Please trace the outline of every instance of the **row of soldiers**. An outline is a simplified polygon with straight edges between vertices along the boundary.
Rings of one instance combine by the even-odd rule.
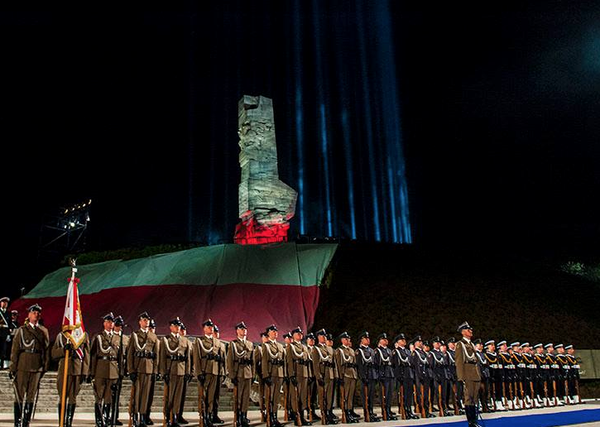
[[[0,300],[0,369],[7,369],[10,361],[10,355],[14,334],[18,326],[18,310],[9,310],[8,306],[10,302],[10,298],[6,297],[2,297]]]
[[[350,335],[345,332],[339,336],[340,345],[335,349],[333,337],[324,330],[305,335],[300,327],[284,335],[284,343],[278,342],[278,326],[270,325],[261,335],[261,344],[255,345],[247,339],[247,327],[243,321],[235,326],[236,338],[226,345],[220,339],[210,318],[202,324],[204,335],[192,342],[186,337],[180,320],[176,318],[169,322],[170,333],[161,339],[154,333],[150,316],[145,312],[138,316],[139,328],[129,336],[123,334],[123,320],[110,314],[103,317],[103,331],[74,349],[73,344],[60,332],[50,350],[48,331],[38,323],[42,307],[33,304],[28,310],[28,322],[17,330],[11,358],[10,372],[15,381],[15,427],[28,427],[41,378],[51,358],[59,361],[58,393],[66,387],[67,403],[63,425],[71,426],[78,393],[83,382],[93,382],[96,399],[96,427],[118,425],[118,405],[122,380],[127,375],[132,381],[129,409],[130,424],[137,426],[151,425],[150,413],[156,380],[164,380],[164,400],[163,415],[165,424],[175,427],[188,422],[183,417],[183,404],[188,383],[195,377],[198,382],[198,409],[201,427],[209,427],[222,422],[217,415],[220,384],[226,376],[233,385],[235,427],[249,427],[248,410],[252,386],[257,383],[261,418],[270,427],[281,427],[277,412],[281,403],[284,407],[284,421],[290,420],[299,426],[319,421],[323,424],[355,423],[362,418],[368,422],[390,420],[453,415],[461,412],[463,383],[457,380],[455,342],[453,338],[444,341],[436,337],[429,342],[418,336],[409,341],[403,333],[391,339],[385,332],[378,336],[373,348],[369,332],[359,334],[359,346],[354,350]],[[475,339],[481,382],[479,405],[485,411],[512,409],[580,402],[578,390],[578,366],[572,346],[534,345],[500,342],[489,341],[483,344]],[[67,383],[62,383],[65,352],[70,353]],[[355,395],[358,388],[363,417],[355,412]],[[341,420],[332,412],[337,397]],[[381,405],[380,416],[374,412],[376,397]],[[391,409],[398,406],[399,415]]]

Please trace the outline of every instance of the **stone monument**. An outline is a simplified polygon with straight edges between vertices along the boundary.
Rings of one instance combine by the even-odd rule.
[[[244,95],[238,104],[239,142],[240,149],[239,160],[241,171],[241,181],[239,185],[239,216],[241,220],[236,227],[234,242],[241,244],[260,244],[287,241],[290,219],[294,216],[297,196],[297,192],[279,179],[278,171],[275,127],[272,100],[262,96],[252,96]]]

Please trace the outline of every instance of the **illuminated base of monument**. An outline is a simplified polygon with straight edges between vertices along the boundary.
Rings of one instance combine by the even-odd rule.
[[[270,243],[287,242],[288,240],[289,223],[285,222],[270,224],[259,224],[254,216],[250,212],[250,215],[244,216],[239,224],[237,224],[234,236],[234,243],[239,244],[248,245],[265,244]]]

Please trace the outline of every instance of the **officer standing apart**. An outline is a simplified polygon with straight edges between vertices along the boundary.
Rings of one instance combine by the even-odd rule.
[[[481,375],[478,368],[476,350],[471,340],[473,333],[472,328],[466,321],[458,327],[458,332],[462,333],[462,339],[457,343],[456,350],[456,358],[455,360],[457,372],[457,379],[463,383],[464,387],[464,399],[465,411],[469,427],[481,427],[477,422],[477,412],[476,407],[478,394],[481,382]]]
[[[152,378],[155,377],[158,371],[158,338],[150,329],[150,316],[147,312],[143,312],[138,317],[140,329],[132,333],[127,354],[127,362],[129,375],[133,384],[134,390],[131,415],[134,427],[143,427],[147,425],[147,415],[150,410],[149,404]]]
[[[8,350],[10,339],[10,328],[11,324],[10,315],[8,309],[8,305],[11,300],[7,297],[2,297],[0,300],[0,369],[7,369],[9,364],[10,356]]]
[[[13,346],[11,352],[11,362],[9,373],[10,380],[14,380],[15,391],[14,416],[16,426],[28,427],[32,414],[35,399],[39,389],[39,383],[44,373],[48,370],[49,358],[49,337],[48,330],[43,326],[39,324],[42,309],[39,305],[35,304],[28,308],[28,318],[26,324],[18,328],[15,334]]]

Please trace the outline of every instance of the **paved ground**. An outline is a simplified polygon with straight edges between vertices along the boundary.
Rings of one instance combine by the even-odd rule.
[[[439,423],[443,422],[451,426],[466,425],[466,420],[464,416],[437,418],[421,420],[379,422],[375,424],[371,423],[363,423],[353,424],[357,427],[383,427],[425,425]],[[552,408],[535,409],[524,411],[518,411],[489,414],[484,414],[484,419],[490,419],[509,416],[521,416],[531,414],[537,414],[563,412],[579,410],[600,409],[600,401],[589,401],[581,405]],[[43,413],[36,416],[36,420],[32,421],[32,425],[38,427],[57,427],[57,415],[50,413]],[[92,413],[77,413],[73,425],[76,426],[90,426],[94,425],[94,418]],[[12,413],[7,413],[5,408],[1,408],[0,417],[0,426],[4,426],[8,427],[13,425],[13,417]],[[197,413],[184,413],[184,415],[190,422],[189,427],[198,426],[198,422]],[[233,418],[232,412],[219,413],[225,422],[225,427],[231,427]],[[265,426],[259,422],[259,416],[258,411],[250,411],[249,414],[253,426]],[[156,427],[161,427],[162,424],[158,414],[154,414],[153,418],[155,422]],[[577,424],[580,426],[600,426],[600,422]],[[283,416],[281,412],[278,419],[283,420]],[[293,424],[288,422],[287,427],[293,427]]]

